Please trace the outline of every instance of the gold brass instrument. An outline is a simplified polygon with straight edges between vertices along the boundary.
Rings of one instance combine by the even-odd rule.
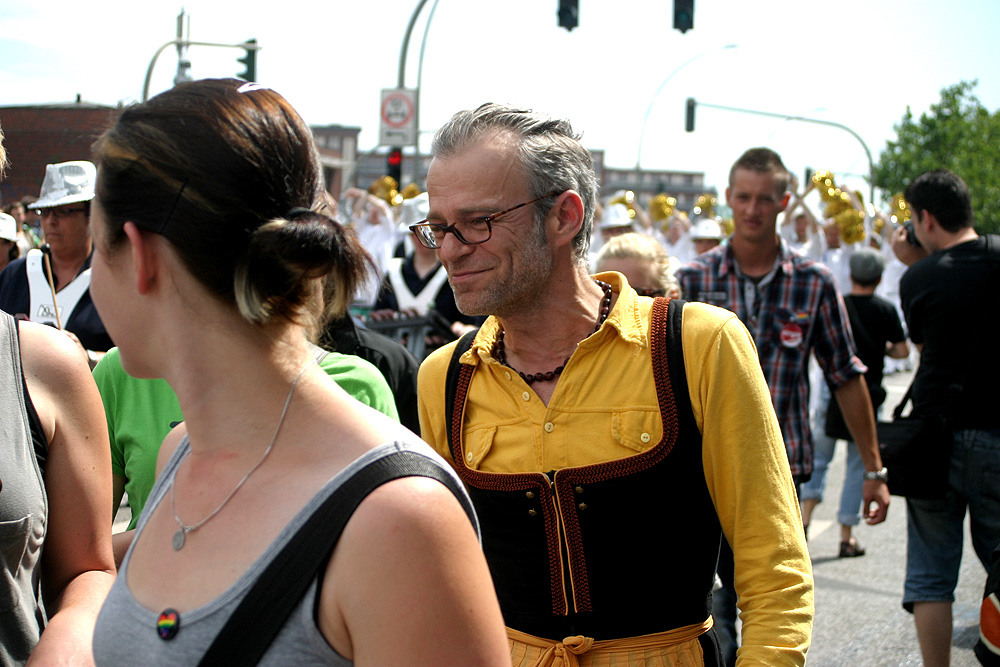
[[[673,213],[677,203],[676,199],[661,192],[651,199],[648,208],[648,212],[651,219],[655,222],[660,222],[669,219]]]
[[[902,193],[897,193],[891,198],[890,217],[891,222],[897,225],[901,225],[910,220],[911,214],[908,204],[904,198]]]
[[[396,180],[390,176],[386,175],[375,180],[368,189],[369,193],[385,201],[391,206],[397,206],[402,202],[403,197],[398,190],[398,184]]]
[[[720,225],[721,225],[724,231],[727,236],[731,235],[734,231],[735,225],[733,218],[729,217],[720,221]]]
[[[409,199],[417,196],[421,194],[419,187],[414,183],[410,183],[402,189],[400,193],[402,201],[403,200]]]
[[[636,216],[636,212],[634,205],[635,196],[633,191],[619,191],[616,196],[609,200],[607,204],[613,204],[617,203],[625,205],[627,207],[630,219],[634,220]]]
[[[695,217],[714,217],[715,207],[717,206],[718,202],[717,198],[708,193],[699,195],[692,210],[692,215]]]
[[[844,243],[853,244],[863,240],[866,235],[864,223],[866,217],[864,211],[857,209],[850,195],[837,187],[831,172],[823,170],[815,173],[812,177],[812,181],[816,186],[822,200],[826,205],[823,218],[831,219],[837,224],[841,239]]]

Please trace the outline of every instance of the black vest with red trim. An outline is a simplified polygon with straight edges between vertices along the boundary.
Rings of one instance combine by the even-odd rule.
[[[466,468],[457,434],[461,434],[462,417],[475,366],[459,364],[458,358],[471,343],[471,336],[455,351],[446,384],[446,408],[451,416],[448,431],[454,463],[471,496],[482,527],[483,545],[507,626],[542,638],[557,639],[580,634],[598,639],[613,639],[651,634],[702,622],[709,616],[721,531],[704,476],[700,435],[691,410],[681,348],[681,316],[683,301],[657,298],[652,306],[650,338],[651,361],[663,427],[663,439],[647,452],[614,461],[544,473],[487,473]]]

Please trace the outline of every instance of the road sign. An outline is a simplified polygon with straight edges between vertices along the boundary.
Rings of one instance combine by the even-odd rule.
[[[416,144],[417,134],[416,109],[416,90],[410,89],[382,89],[381,94],[380,121],[380,145],[404,146]]]

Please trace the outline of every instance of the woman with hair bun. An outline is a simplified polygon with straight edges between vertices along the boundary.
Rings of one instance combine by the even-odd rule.
[[[325,499],[369,464],[402,451],[417,452],[452,481],[452,471],[421,440],[391,420],[353,400],[316,366],[306,337],[330,316],[343,314],[368,261],[354,237],[323,212],[323,175],[309,128],[284,98],[268,88],[233,80],[206,80],[182,84],[124,112],[94,146],[99,179],[91,218],[95,243],[91,293],[119,349],[122,365],[132,376],[165,378],[178,397],[186,422],[166,436],[159,458],[160,473],[98,622],[93,645],[98,666],[197,664],[264,569]],[[383,484],[366,496],[351,516],[335,548],[258,662],[262,665],[509,665],[509,654],[498,604],[473,523],[463,510],[464,492],[427,477],[407,476]],[[249,640],[262,630],[252,624],[239,630]]]

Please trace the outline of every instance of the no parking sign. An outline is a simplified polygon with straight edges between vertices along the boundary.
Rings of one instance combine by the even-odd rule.
[[[412,89],[398,89],[382,89],[381,94],[380,119],[380,145],[402,146],[409,145],[415,145],[417,132],[416,113],[416,91]]]

